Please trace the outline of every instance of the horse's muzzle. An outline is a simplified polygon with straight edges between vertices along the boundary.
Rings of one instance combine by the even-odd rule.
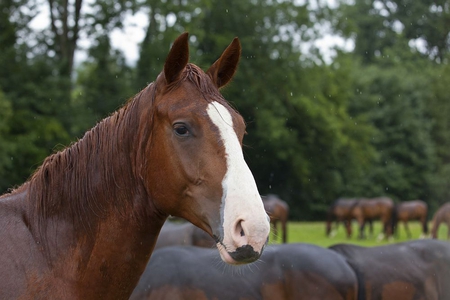
[[[233,252],[228,252],[228,253],[237,263],[242,264],[250,263],[256,261],[260,257],[262,253],[264,248],[261,249],[261,253],[255,252],[252,246],[247,244],[238,248]]]

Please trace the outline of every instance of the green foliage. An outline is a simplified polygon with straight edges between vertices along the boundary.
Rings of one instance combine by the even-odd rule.
[[[357,1],[334,8],[321,5],[315,7],[291,1],[237,0],[154,1],[150,0],[93,1],[85,11],[75,6],[77,2],[51,1],[55,7],[54,25],[39,32],[31,31],[29,24],[35,14],[37,2],[33,0],[0,1],[0,129],[0,189],[4,190],[25,180],[48,154],[78,137],[86,130],[121,106],[127,99],[156,78],[163,66],[168,49],[175,38],[184,31],[190,32],[191,60],[206,70],[236,35],[243,46],[239,69],[232,83],[223,90],[224,95],[242,114],[247,123],[247,135],[244,140],[244,153],[262,194],[275,193],[288,202],[294,219],[321,219],[329,204],[338,197],[365,197],[387,195],[399,200],[421,198],[429,203],[432,211],[450,197],[450,127],[447,91],[450,81],[446,24],[448,9],[440,3],[427,1]],[[147,11],[149,21],[145,37],[140,46],[140,56],[136,66],[127,66],[123,54],[111,47],[109,32],[122,27],[124,12]],[[330,24],[335,33],[354,41],[355,49],[349,53],[339,52],[330,64],[324,63],[319,52],[306,53],[301,46],[322,36],[319,24]],[[89,38],[88,58],[72,72],[74,51],[81,36]],[[425,50],[410,48],[418,39],[425,41]],[[70,12],[67,16],[61,13],[65,7]]]
[[[118,51],[111,50],[110,39],[106,36],[102,36],[97,39],[97,43],[89,50],[90,58],[78,69],[77,86],[73,93],[73,107],[76,112],[76,120],[73,124],[72,131],[75,135],[80,135],[95,125],[95,123],[106,117],[123,105],[126,101],[133,93],[130,87],[131,83],[131,70],[125,63],[123,55]]]

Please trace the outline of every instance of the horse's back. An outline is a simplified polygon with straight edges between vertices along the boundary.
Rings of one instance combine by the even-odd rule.
[[[333,205],[334,214],[338,217],[343,217],[343,218],[351,216],[353,208],[357,205],[358,201],[358,199],[354,199],[340,198],[341,199],[337,199]]]
[[[450,263],[450,244],[441,241],[429,240],[418,240],[409,242],[369,248],[343,244],[329,247],[333,250],[345,256],[357,275],[358,279],[360,292],[368,299],[381,299],[385,300],[392,299],[404,300],[423,299],[450,299],[450,271],[447,267]]]
[[[209,249],[193,247],[170,247],[157,250],[153,253],[149,264],[131,298],[132,300],[141,299],[177,300],[196,299],[290,299],[355,299],[356,291],[356,277],[353,271],[346,263],[343,257],[330,250],[306,244],[285,244],[267,247],[260,260],[252,265],[237,267],[231,267],[220,263],[220,259],[217,253]]]
[[[397,204],[397,211],[398,217],[400,220],[404,220],[415,219],[421,218],[427,215],[428,207],[426,203],[424,201],[420,200],[413,200],[409,201],[404,201]]]
[[[273,251],[272,256],[276,262],[275,265],[281,268],[285,285],[285,291],[286,299],[356,299],[357,287],[357,279],[355,274],[342,256],[328,249],[313,245],[307,244],[288,244],[284,245],[278,245],[268,249],[268,251]],[[266,299],[275,299],[277,294],[274,294]]]
[[[145,299],[173,300],[208,299],[239,299],[241,296],[246,299],[261,299],[260,293],[255,287],[259,272],[252,273],[252,276],[248,276],[245,270],[252,266],[234,267],[226,265],[221,261],[217,251],[211,249],[189,246],[180,247],[174,246],[158,249],[153,253],[149,263],[133,293],[130,300]]]
[[[391,198],[385,197],[376,197],[378,198],[361,199],[355,207],[356,214],[359,214],[364,217],[370,219],[382,217],[391,217],[392,212],[394,208],[394,204]]]

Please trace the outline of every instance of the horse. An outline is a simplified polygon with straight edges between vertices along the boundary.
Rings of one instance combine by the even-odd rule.
[[[285,243],[287,242],[287,225],[289,213],[289,207],[287,203],[279,198],[277,195],[270,194],[262,197],[263,203],[265,210],[270,217],[270,221],[273,226],[275,239],[276,239],[278,231],[277,228],[279,222],[281,223],[282,237],[282,242]]]
[[[270,227],[254,178],[243,157],[242,147],[245,125],[243,118],[220,94],[219,89],[228,83],[236,71],[241,51],[240,42],[236,37],[206,72],[189,62],[188,33],[183,33],[174,42],[165,61],[163,69],[156,79],[114,113],[100,122],[79,140],[66,148],[47,157],[27,182],[0,198],[0,299],[128,299],[143,272],[154,247],[160,230],[169,215],[183,218],[204,230],[214,238],[222,260],[230,264],[242,264],[257,261],[267,243]]]
[[[145,299],[160,300],[182,300],[225,299],[270,300],[274,299],[285,300],[323,300],[349,300],[356,299],[357,293],[357,276],[341,255],[331,250],[314,245],[304,244],[279,244],[268,246],[258,262],[252,265],[244,266],[238,269],[221,265],[217,252],[210,249],[186,246],[182,247],[169,247],[156,250],[152,256],[148,265],[133,293],[129,300],[141,300]]]
[[[358,199],[339,198],[332,203],[329,208],[327,212],[326,231],[326,235],[330,237],[330,236],[334,235],[332,229],[332,224],[333,220],[336,220],[336,230],[337,230],[339,222],[343,222],[346,230],[347,238],[351,238],[352,232],[351,222],[353,218],[353,208],[358,204]]]
[[[344,256],[358,277],[358,299],[387,300],[393,299],[398,300],[433,299],[450,299],[450,267],[450,244],[443,241],[425,239],[368,248],[349,244],[338,244],[328,248]]]
[[[450,239],[450,202],[446,202],[448,203],[443,204],[435,213],[432,220],[432,230],[431,232],[432,238],[437,239],[438,237],[438,230],[441,223],[445,223],[446,224],[448,228],[447,235],[447,239]]]
[[[376,219],[380,219],[383,225],[383,231],[380,238],[384,236],[391,237],[393,232],[392,226],[393,224],[393,218],[395,217],[394,206],[392,199],[385,197],[377,197],[379,198],[364,199],[360,199],[357,204],[353,208],[352,213],[353,217],[357,220],[360,230],[359,237],[360,239],[365,238],[364,229],[366,222],[370,222]]]
[[[176,222],[166,221],[161,229],[154,249],[171,246],[178,245],[186,245],[211,248],[215,246],[215,240],[209,236],[206,232],[200,229],[191,223],[187,222],[180,223]]]
[[[404,201],[399,203],[394,206],[396,217],[394,221],[393,228],[395,232],[397,229],[397,225],[399,221],[403,222],[405,230],[409,239],[411,239],[412,236],[408,226],[408,221],[413,220],[417,220],[421,223],[422,227],[422,237],[428,236],[428,222],[427,218],[428,210],[428,204],[421,200],[412,200],[410,201]]]

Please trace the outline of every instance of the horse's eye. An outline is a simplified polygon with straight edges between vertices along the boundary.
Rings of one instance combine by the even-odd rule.
[[[185,125],[181,124],[175,124],[174,127],[175,133],[179,136],[185,137],[189,135],[189,131],[187,127]]]

